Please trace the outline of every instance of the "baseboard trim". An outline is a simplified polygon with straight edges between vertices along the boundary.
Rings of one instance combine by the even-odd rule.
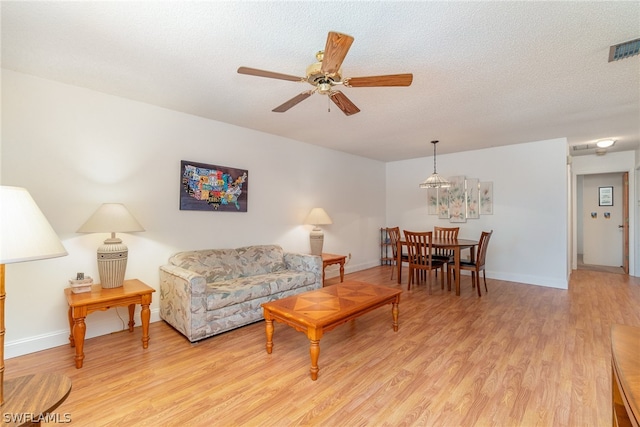
[[[8,359],[64,345],[69,345],[69,329],[64,329],[45,334],[33,336],[17,340],[10,341],[5,343],[5,351],[4,358]],[[112,321],[104,321],[92,322],[88,317],[85,339],[87,339],[122,331],[121,325]],[[159,308],[149,310],[151,311],[150,323],[160,321]],[[138,311],[134,318],[137,327],[141,326],[141,322]]]

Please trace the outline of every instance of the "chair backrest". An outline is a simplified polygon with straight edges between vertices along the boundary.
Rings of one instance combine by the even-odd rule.
[[[433,237],[441,239],[457,239],[458,237],[459,227],[434,227],[434,233]],[[436,254],[438,255],[453,256],[455,251],[452,249],[436,248]]]
[[[409,255],[409,263],[419,266],[430,268],[432,263],[432,242],[433,232],[414,232],[403,230],[407,244]]]
[[[493,229],[489,232],[482,232],[481,235],[478,246],[477,257],[476,262],[479,267],[484,266],[485,262],[487,249],[489,241],[493,232]]]
[[[392,246],[393,256],[394,260],[397,256],[397,243],[400,239],[400,231],[399,227],[389,227],[391,228],[386,228],[387,233],[390,240],[391,246]]]
[[[434,227],[434,238],[451,239],[457,239],[458,237],[459,227]]]

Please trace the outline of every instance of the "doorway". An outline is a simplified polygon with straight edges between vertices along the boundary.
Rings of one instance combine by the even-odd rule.
[[[628,274],[629,245],[628,234],[628,223],[625,228],[625,214],[628,219],[628,173],[606,173],[583,175],[577,175],[576,188],[577,212],[577,268],[581,269],[610,272],[622,274]]]

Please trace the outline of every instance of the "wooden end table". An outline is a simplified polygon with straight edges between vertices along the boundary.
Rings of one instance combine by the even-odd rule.
[[[322,282],[324,287],[325,275],[325,268],[330,265],[336,264],[340,264],[340,282],[344,282],[344,267],[346,260],[347,256],[327,253],[322,253],[323,269],[323,273]]]
[[[73,293],[69,287],[64,290],[69,305],[70,345],[76,349],[75,360],[76,368],[82,368],[84,356],[83,349],[86,328],[85,319],[87,315],[93,312],[119,306],[127,306],[129,313],[129,331],[133,333],[135,304],[141,304],[142,338],[142,345],[144,350],[148,347],[149,337],[150,306],[152,299],[152,294],[156,290],[136,279],[131,280],[125,280],[123,286],[116,288],[103,288],[98,284],[91,286],[91,292]]]
[[[266,323],[266,350],[268,354],[272,353],[273,345],[274,321],[278,321],[306,334],[310,342],[310,350],[311,364],[310,373],[311,379],[315,381],[318,375],[318,362],[320,350],[319,342],[325,332],[330,331],[336,327],[384,305],[391,304],[393,330],[398,331],[399,302],[402,290],[356,281],[349,281],[342,283],[276,300],[262,304],[264,316]]]

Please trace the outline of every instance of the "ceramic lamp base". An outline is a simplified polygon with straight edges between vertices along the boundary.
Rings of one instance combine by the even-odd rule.
[[[117,288],[123,285],[128,256],[128,250],[127,246],[123,244],[119,238],[105,240],[103,245],[98,248],[97,255],[98,269],[102,288]]]
[[[310,240],[311,254],[314,255],[321,256],[322,253],[324,236],[322,230],[318,228],[314,228],[310,234]]]

